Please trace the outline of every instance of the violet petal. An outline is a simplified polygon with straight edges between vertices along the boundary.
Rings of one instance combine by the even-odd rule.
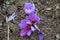
[[[30,36],[32,32],[32,30],[28,30],[27,35]]]
[[[26,26],[26,22],[25,21],[27,20],[24,19],[20,21],[22,22],[17,25],[21,28],[25,28]]]
[[[43,40],[44,36],[42,32],[38,32],[38,34],[39,40]]]
[[[26,20],[26,24],[32,25],[33,24],[29,21],[31,20]]]
[[[27,32],[27,30],[23,29],[22,31],[21,29],[20,36],[25,36]]]

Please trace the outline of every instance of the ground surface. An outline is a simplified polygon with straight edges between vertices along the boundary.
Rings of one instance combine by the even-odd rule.
[[[40,29],[44,32],[44,40],[56,40],[57,38],[56,37],[57,34],[59,34],[60,35],[60,0],[33,0],[33,1],[37,8],[36,8],[36,14],[43,19],[37,24]],[[24,13],[24,11],[23,11],[23,6],[25,2],[28,2],[29,0],[11,0],[11,3],[13,3],[13,4],[8,8],[8,11],[9,13],[14,12],[17,7],[17,6],[20,6],[20,12],[19,13],[18,12],[16,17],[15,20],[13,22],[9,22],[9,23],[4,22],[5,21],[5,18],[2,12],[1,7],[0,7],[0,40],[7,40],[7,34],[8,32],[7,31],[8,28],[7,27],[8,27],[8,24],[9,24],[9,29],[11,30],[9,31],[10,33],[9,33],[9,38],[10,38],[10,40],[38,40],[37,32],[32,33],[32,35],[30,37],[27,37],[27,36],[23,38],[23,37],[20,37],[19,33],[20,33],[21,29],[18,27],[18,24],[21,20],[25,18],[25,15],[27,15]],[[13,2],[14,2],[14,3]]]

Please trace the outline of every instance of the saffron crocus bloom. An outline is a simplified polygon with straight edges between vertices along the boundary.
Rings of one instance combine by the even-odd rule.
[[[24,8],[25,13],[28,14],[29,14],[35,11],[35,5],[32,3],[27,3],[29,2],[25,3]]]
[[[28,20],[24,20],[26,19],[22,20],[21,19],[21,23],[19,23],[19,27],[22,29],[20,33],[20,36],[27,36],[25,35],[30,36],[33,31],[35,30],[34,27],[30,26],[32,25],[30,21]]]
[[[30,20],[32,24],[37,24],[40,20],[40,19],[36,14],[32,13],[28,16],[26,16],[26,19]]]

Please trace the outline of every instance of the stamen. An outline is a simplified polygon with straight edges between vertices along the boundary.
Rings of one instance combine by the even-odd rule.
[[[31,21],[34,25],[35,21],[33,18]]]
[[[30,29],[31,27],[31,26],[27,24],[27,25],[26,29]]]

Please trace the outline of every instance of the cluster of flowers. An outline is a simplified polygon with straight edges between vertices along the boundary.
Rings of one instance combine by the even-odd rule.
[[[38,32],[38,34],[39,40],[43,40],[43,33],[38,27],[36,24],[40,21],[41,17],[40,19],[35,13],[35,10],[36,8],[34,4],[32,3],[28,3],[28,2],[24,4],[24,8],[23,8],[26,14],[29,14],[24,18],[26,19],[21,20],[21,21],[18,25],[22,30],[21,29],[20,36],[23,36],[21,37],[28,35],[26,36],[30,36],[32,32],[34,32],[36,29]]]

